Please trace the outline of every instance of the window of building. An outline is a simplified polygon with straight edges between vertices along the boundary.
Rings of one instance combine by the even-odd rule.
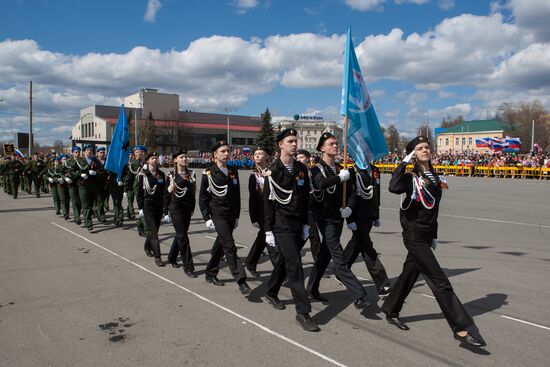
[[[445,145],[448,146],[449,144],[449,139],[447,136],[445,139]]]
[[[459,145],[459,138],[457,138],[459,137],[455,138],[455,145]]]
[[[238,137],[240,138],[232,138],[232,145],[246,145],[246,138],[242,138]]]
[[[462,145],[465,145],[466,143],[466,139],[464,136],[462,139]]]
[[[472,145],[472,137],[469,137],[468,140],[468,145]]]
[[[247,140],[247,144],[250,145],[254,145],[255,143],[255,139],[253,138],[248,138]]]

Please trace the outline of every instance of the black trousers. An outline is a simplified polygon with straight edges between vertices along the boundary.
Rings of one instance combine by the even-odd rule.
[[[275,250],[271,247],[267,247],[265,240],[265,232],[262,220],[259,223],[260,227],[257,234],[256,238],[250,250],[248,255],[245,260],[245,265],[255,270],[261,256],[263,252],[266,247],[268,248],[269,256],[273,266],[275,266],[279,251],[278,249]]]
[[[185,271],[194,271],[194,266],[188,233],[192,213],[190,208],[177,205],[170,205],[169,211],[176,234],[171,246],[168,258],[169,263],[176,263],[178,254],[179,252],[183,263],[183,267]]]
[[[379,293],[384,287],[390,287],[390,281],[383,265],[379,259],[378,254],[374,248],[370,235],[373,223],[372,219],[356,220],[357,229],[353,234],[344,251],[345,258],[349,268],[351,268],[360,253],[361,253],[368,271],[374,282]]]
[[[311,292],[318,292],[320,281],[332,257],[334,265],[334,270],[337,277],[353,295],[355,299],[366,296],[366,292],[362,285],[356,277],[351,271],[347,264],[343,249],[340,243],[340,239],[343,226],[343,219],[336,219],[326,218],[316,215],[315,218],[319,227],[322,237],[321,247],[308,281],[307,289]]]
[[[301,260],[301,250],[303,246],[302,233],[302,225],[293,226],[287,225],[285,226],[275,226],[273,230],[277,246],[280,252],[276,258],[272,257],[276,262],[271,275],[267,283],[267,294],[274,297],[278,295],[280,288],[285,280],[288,279],[288,286],[290,287],[297,313],[310,313],[311,307],[306,290],[304,286],[304,278]]]
[[[162,206],[150,206],[146,204],[143,208],[144,217],[144,221],[146,225],[148,231],[147,236],[145,240],[144,247],[147,249],[152,250],[155,258],[161,258],[160,243],[158,235],[158,230],[160,226],[161,221],[163,212]]]
[[[234,278],[239,284],[246,281],[246,274],[243,266],[237,255],[237,250],[233,236],[233,232],[235,223],[235,218],[212,218],[218,235],[213,245],[211,252],[211,258],[207,265],[205,272],[206,276],[212,277],[217,275],[219,272],[219,264],[223,255],[225,254],[226,260]]]
[[[431,243],[415,242],[409,241],[404,239],[404,243],[408,253],[403,266],[403,270],[381,308],[384,313],[393,317],[397,317],[402,308],[406,298],[408,296],[420,274],[421,274],[428,285],[431,289],[449,325],[453,332],[470,330],[474,323],[472,319],[454,292],[453,288],[444,272],[442,270],[433,252],[430,247]]]
[[[313,212],[309,211],[308,214],[308,224],[310,227],[309,238],[310,244],[310,248],[312,255],[313,259],[316,260],[319,252],[320,251],[321,241],[318,227],[313,215]]]

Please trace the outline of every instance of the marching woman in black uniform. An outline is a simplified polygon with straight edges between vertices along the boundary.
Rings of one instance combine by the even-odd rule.
[[[145,160],[145,164],[138,175],[137,200],[139,211],[139,216],[144,218],[148,231],[144,246],[145,253],[150,257],[154,256],[156,265],[162,267],[164,264],[161,258],[160,245],[158,233],[163,213],[163,199],[165,187],[165,174],[159,169],[157,153],[150,153]]]
[[[447,277],[441,268],[432,250],[437,245],[438,215],[439,205],[442,195],[442,188],[448,188],[447,184],[441,180],[432,167],[430,157],[431,153],[428,139],[424,136],[418,136],[407,145],[406,150],[408,155],[393,173],[389,187],[389,191],[396,194],[401,194],[405,196],[401,203],[400,220],[403,231],[403,241],[408,252],[404,263],[402,272],[381,308],[386,315],[386,320],[404,331],[410,328],[398,318],[406,298],[412,289],[420,273],[432,291],[445,317],[453,332],[454,338],[466,345],[477,347],[486,345],[482,338],[471,334],[476,328],[474,322],[456,295]],[[410,173],[405,172],[407,164],[414,157],[414,170]]]
[[[373,226],[379,227],[380,223],[379,217],[380,195],[380,173],[377,167],[370,165],[365,169],[360,169],[357,167],[350,171],[350,180],[352,184],[352,188],[348,204],[352,211],[352,215],[347,218],[347,227],[351,230],[353,234],[344,251],[347,263],[350,269],[360,253],[376,286],[379,296],[386,296],[390,290],[390,282],[386,272],[385,268],[380,260],[370,237],[370,232]]]
[[[237,228],[240,211],[240,186],[237,167],[226,167],[229,156],[229,145],[223,141],[219,141],[212,149],[215,162],[208,168],[203,171],[199,196],[199,206],[207,228],[211,231],[215,230],[218,234],[211,251],[211,258],[206,268],[206,281],[218,286],[225,285],[217,277],[219,270],[219,264],[224,254],[233,276],[239,286],[240,292],[245,295],[251,292],[246,280],[246,274],[243,266],[237,255],[237,250],[233,236],[233,230]]]
[[[257,147],[254,152],[255,169],[251,172],[248,185],[249,197],[249,213],[252,226],[259,229],[255,240],[245,261],[245,266],[253,276],[259,277],[256,268],[261,255],[266,247],[264,224],[264,206],[262,193],[264,189],[266,172],[270,169],[268,167],[269,156],[267,148]],[[275,266],[276,260],[270,250],[270,259]],[[269,246],[268,250],[272,249]]]
[[[286,306],[278,299],[278,293],[284,281],[288,278],[288,282],[295,304],[297,314],[295,319],[305,331],[316,332],[320,330],[309,314],[311,307],[304,284],[304,278],[301,260],[301,251],[304,241],[309,237],[308,214],[308,206],[310,187],[307,167],[294,159],[297,147],[297,132],[293,129],[285,129],[277,135],[276,140],[280,150],[280,157],[271,164],[270,171],[266,173],[266,182],[264,188],[264,225],[267,244],[272,251],[279,251],[273,271],[267,283],[265,298],[275,309],[282,310]]]
[[[322,236],[322,240],[320,250],[310,275],[307,287],[308,291],[312,297],[320,301],[327,302],[326,298],[322,297],[319,291],[319,283],[331,259],[332,259],[336,276],[352,294],[354,298],[354,305],[358,310],[369,306],[363,286],[351,271],[347,264],[343,249],[340,243],[340,239],[343,227],[343,218],[349,217],[353,211],[348,207],[341,208],[342,200],[342,183],[348,180],[350,176],[349,170],[337,170],[335,163],[335,159],[338,153],[336,138],[330,132],[324,132],[320,138],[317,148],[323,155],[318,164],[311,169],[315,201],[314,216]]]
[[[164,198],[164,209],[165,219],[170,219],[175,229],[176,233],[168,256],[168,260],[172,265],[177,268],[177,258],[179,252],[183,263],[183,268],[186,275],[192,278],[198,277],[194,272],[194,266],[188,233],[191,217],[195,208],[196,179],[193,171],[188,169],[188,159],[186,150],[180,150],[172,156],[175,168],[175,170],[169,173]]]

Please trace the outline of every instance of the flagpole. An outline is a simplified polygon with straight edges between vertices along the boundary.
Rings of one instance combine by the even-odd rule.
[[[343,157],[344,161],[343,164],[343,168],[347,170],[347,153],[348,131],[348,117],[347,113],[346,113],[344,121],[344,126]],[[343,187],[342,194],[343,192],[342,202],[342,206],[344,209],[347,205],[346,201],[347,191],[347,187],[346,182],[343,182]]]

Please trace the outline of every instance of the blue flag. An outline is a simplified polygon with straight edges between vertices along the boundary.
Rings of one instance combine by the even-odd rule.
[[[342,88],[341,115],[348,115],[348,142],[347,146],[348,152],[355,162],[358,168],[362,169],[366,169],[370,162],[374,161],[387,154],[388,150],[382,131],[368,92],[355,52],[351,36],[351,28],[348,28],[346,46],[344,60],[344,72]]]
[[[117,123],[114,131],[105,165],[105,169],[117,174],[117,181],[122,181],[122,172],[124,167],[128,162],[130,153],[130,149],[128,133],[128,126],[123,104],[121,107]]]

